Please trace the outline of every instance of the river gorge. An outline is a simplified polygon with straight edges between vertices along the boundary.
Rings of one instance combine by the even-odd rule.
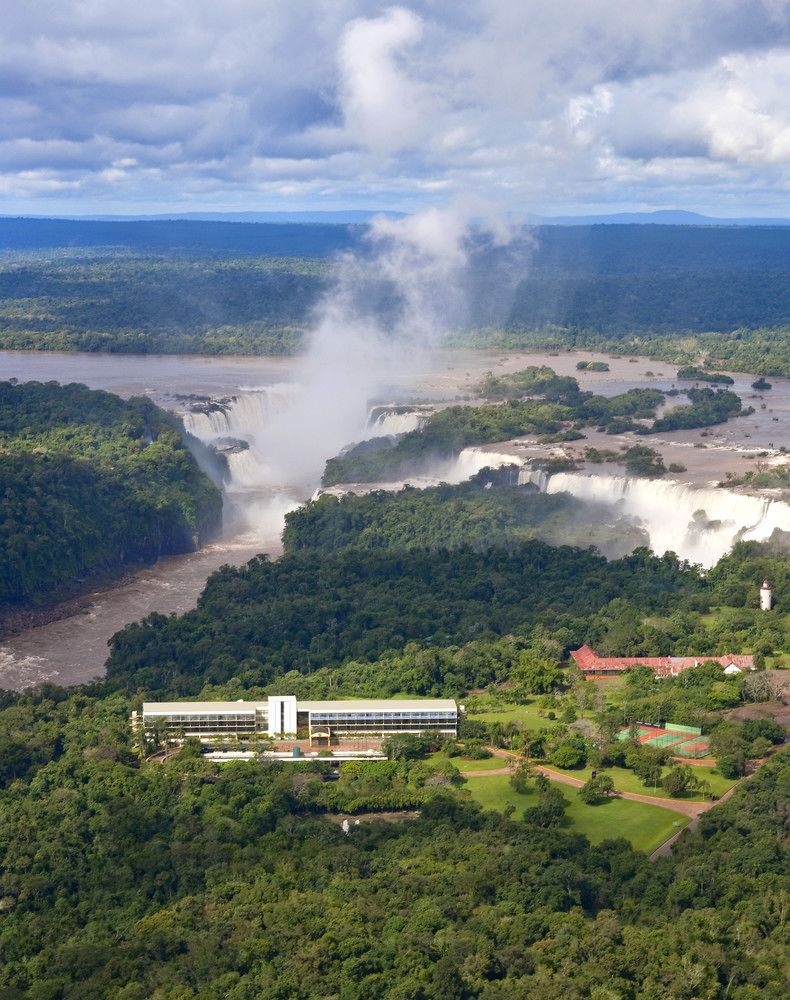
[[[143,394],[182,417],[187,432],[220,455],[225,466],[223,534],[198,552],[166,559],[130,575],[115,586],[87,596],[76,613],[6,638],[0,645],[0,688],[18,689],[47,680],[67,686],[101,676],[109,639],[121,627],[152,612],[180,613],[194,606],[208,575],[223,564],[241,564],[260,551],[278,555],[284,514],[315,494],[326,457],[316,445],[322,434],[321,408],[290,430],[289,449],[278,455],[276,447],[301,395],[299,359],[278,357],[136,356],[0,352],[0,379],[79,382],[126,397]],[[738,538],[768,539],[775,529],[790,533],[790,505],[768,491],[725,490],[715,485],[729,473],[737,477],[761,464],[788,461],[780,448],[790,441],[790,379],[771,378],[772,390],[757,394],[750,386],[755,376],[735,374],[732,388],[755,413],[712,428],[652,436],[649,441],[669,462],[685,465],[685,471],[655,482],[624,477],[619,466],[580,464],[578,471],[547,475],[532,468],[531,462],[548,454],[581,459],[585,444],[616,449],[634,437],[586,431],[584,442],[549,446],[527,437],[501,444],[465,449],[457,460],[411,481],[416,485],[462,481],[486,466],[516,464],[520,483],[549,492],[567,491],[580,499],[610,506],[613,518],[624,517],[644,528],[657,554],[671,549],[691,561],[710,567]],[[633,387],[680,388],[673,366],[647,359],[612,358],[588,352],[539,353],[436,350],[406,360],[379,382],[365,404],[352,411],[344,430],[348,442],[419,428],[433,408],[473,399],[473,386],[488,369],[500,374],[535,365],[549,365],[559,374],[574,375],[582,387],[609,396]],[[576,371],[579,361],[606,360],[608,372]],[[333,490],[372,488],[350,484]]]

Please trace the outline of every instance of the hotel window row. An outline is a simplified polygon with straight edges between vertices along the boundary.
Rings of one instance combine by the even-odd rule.
[[[374,734],[388,735],[397,732],[439,731],[447,735],[456,735],[459,709],[451,699],[346,701],[330,702],[298,702],[295,697],[278,695],[261,702],[192,702],[144,703],[142,713],[133,715],[133,726],[141,725],[150,733],[166,731],[172,739],[187,735],[261,734],[273,737],[307,731],[310,736],[317,730],[335,735]]]

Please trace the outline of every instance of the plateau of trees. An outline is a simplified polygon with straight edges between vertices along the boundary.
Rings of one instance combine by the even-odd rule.
[[[508,470],[484,470],[467,483],[423,489],[407,487],[397,492],[376,491],[363,495],[347,494],[339,498],[328,493],[288,514],[283,539],[287,554],[310,548],[324,553],[351,546],[373,550],[392,548],[453,548],[467,545],[479,550],[512,545],[535,537],[553,545],[594,546],[606,556],[623,555],[648,541],[643,531],[624,521],[612,522],[611,513],[595,505],[582,503],[566,493],[550,495],[507,483]],[[625,460],[639,474],[650,474],[655,466],[655,451],[641,447],[649,456],[626,454]]]
[[[341,671],[348,662],[372,663],[414,642],[426,650],[424,661],[437,671],[431,684],[393,673],[402,689],[422,693],[455,693],[490,682],[483,670],[475,683],[466,683],[470,675],[443,679],[455,657],[440,650],[512,635],[526,637],[537,627],[550,630],[555,658],[587,641],[603,655],[705,654],[744,648],[766,651],[784,648],[783,597],[778,597],[774,615],[760,615],[756,607],[758,582],[770,574],[778,596],[790,592],[781,582],[790,576],[790,559],[756,543],[743,543],[705,575],[669,554],[659,558],[643,549],[609,562],[595,552],[547,545],[537,540],[479,552],[468,546],[453,548],[301,549],[273,562],[262,556],[239,568],[224,568],[211,576],[196,609],[179,618],[154,615],[119,632],[112,640],[108,674],[113,683],[131,691],[143,686],[182,696],[195,695],[206,684],[224,684],[235,678],[243,687],[271,684],[287,672],[289,685],[320,670]],[[732,608],[710,631],[703,617],[711,608],[726,605]],[[321,683],[331,690],[332,679],[324,673]],[[356,675],[362,681],[366,670],[358,668]]]
[[[221,496],[182,442],[182,430],[170,417],[145,398],[124,401],[109,393],[91,390],[81,385],[0,382],[0,607],[15,608],[47,602],[85,590],[100,579],[108,579],[132,565],[156,559],[160,554],[190,551],[218,527],[221,511]]]
[[[372,551],[345,549],[321,555],[305,549],[272,562],[262,555],[241,568],[224,568],[210,578],[195,610],[179,618],[151,615],[145,621],[128,626],[113,637],[107,667],[109,677],[131,688],[146,686],[185,694],[198,692],[204,683],[222,683],[241,672],[265,683],[284,670],[307,672],[353,659],[372,660],[410,640],[441,646],[501,635],[545,621],[568,621],[595,612],[617,597],[627,595],[633,606],[659,614],[670,611],[683,596],[705,591],[700,573],[669,555],[657,559],[643,549],[610,563],[596,553],[531,541],[503,549],[388,549]]]

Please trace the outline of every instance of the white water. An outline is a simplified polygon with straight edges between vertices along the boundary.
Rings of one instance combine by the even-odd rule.
[[[497,453],[474,447],[470,447],[462,450],[456,462],[451,468],[443,481],[451,483],[460,483],[470,478],[486,468],[499,468],[509,465],[521,465],[519,459],[511,454]]]
[[[181,413],[186,430],[205,444],[220,450],[238,441],[243,447],[226,453],[230,481],[229,488],[235,490],[254,490],[274,485],[278,478],[270,466],[270,432],[274,418],[282,419],[299,400],[303,390],[298,383],[281,383],[268,386],[241,386],[237,394],[214,401],[210,409],[189,409]],[[421,428],[433,410],[432,406],[416,406],[411,410],[393,403],[386,406],[376,405],[366,414],[360,414],[360,426],[353,439],[360,441],[375,437],[399,435]],[[321,473],[322,469],[315,469],[316,479]]]
[[[523,468],[518,481],[531,482],[547,493],[566,492],[581,500],[610,507],[616,514],[633,520],[644,528],[657,555],[672,550],[685,559],[710,568],[740,539],[767,540],[776,529],[790,533],[790,505],[781,501],[740,494],[720,488],[698,488],[674,482],[576,473],[547,473]],[[265,496],[246,496],[240,506],[247,511],[248,525],[256,529],[282,524],[283,514],[297,504],[294,496],[275,488],[267,454],[267,432],[275,416],[281,421],[298,398],[302,388],[291,382],[241,391],[208,413],[188,411],[183,417],[188,430],[207,444],[216,445],[227,439],[242,441],[249,447],[227,454],[231,492],[266,491]],[[464,449],[456,460],[400,482],[355,487],[356,492],[385,488],[398,490],[408,484],[422,488],[443,482],[453,484],[467,480],[485,468],[524,464],[516,456],[473,447]],[[361,414],[357,440],[391,434],[402,434],[420,427],[427,418],[426,408],[404,409],[393,404]],[[343,486],[331,491],[344,492]]]
[[[725,489],[702,489],[674,482],[603,475],[589,476],[577,473],[558,473],[549,476],[540,472],[523,470],[518,481],[522,483],[532,482],[549,494],[566,492],[581,500],[611,506],[621,515],[634,519],[648,532],[651,549],[659,555],[671,550],[683,558],[707,568],[712,566],[739,540],[768,540],[775,530],[790,532],[790,505],[781,501],[739,494]]]
[[[375,406],[370,410],[365,437],[398,435],[421,429],[425,424],[434,408],[429,406],[419,406],[407,410],[395,403],[390,406]]]
[[[426,418],[422,414],[415,412],[400,413],[394,412],[387,412],[378,416],[370,425],[371,436],[382,436],[403,434],[419,429],[424,423]]]
[[[453,485],[461,483],[474,476],[485,468],[495,469],[508,465],[520,465],[520,460],[512,455],[490,452],[474,446],[463,450],[455,461],[439,465],[430,472],[408,476],[402,480],[396,481],[355,484],[341,484],[316,490],[311,499],[315,500],[322,495],[342,496],[352,492],[359,495],[379,490],[391,492],[399,491],[408,486],[422,489],[434,487],[443,483]]]
[[[226,400],[217,401],[216,408],[207,413],[189,410],[183,414],[186,430],[207,443],[228,437],[248,440],[269,421],[274,413],[281,412],[291,404],[299,393],[299,386],[294,383],[278,383],[269,386],[249,387]]]
[[[256,488],[264,484],[266,469],[265,447],[261,439],[262,432],[276,414],[286,411],[299,396],[300,388],[296,383],[278,383],[268,386],[248,387],[231,397],[217,401],[207,413],[202,410],[188,410],[182,414],[185,427],[188,432],[209,446],[220,446],[224,442],[241,441],[247,448],[227,454],[228,469],[233,487],[244,489]]]

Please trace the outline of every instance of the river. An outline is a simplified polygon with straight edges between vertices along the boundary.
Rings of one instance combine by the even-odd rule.
[[[221,537],[197,553],[162,559],[154,566],[128,576],[116,586],[91,594],[80,612],[7,638],[0,646],[0,688],[19,689],[45,680],[68,686],[102,676],[109,638],[125,625],[152,612],[181,613],[194,606],[209,574],[223,564],[241,564],[260,551],[277,556],[283,514],[309,496],[315,483],[259,482],[246,469],[255,457],[255,426],[242,426],[265,420],[268,410],[260,408],[262,399],[270,409],[294,380],[299,362],[292,358],[265,358],[37,353],[0,351],[0,379],[78,382],[125,396],[145,394],[162,406],[180,413],[204,439],[230,431],[252,442],[252,448],[233,457],[236,473],[226,495],[225,525]],[[434,351],[406,362],[379,387],[371,404],[426,402],[437,406],[471,397],[473,384],[489,369],[499,374],[542,363],[579,379],[581,386],[609,396],[637,386],[669,389],[676,383],[671,365],[644,359],[613,358],[591,353]],[[665,439],[651,438],[649,442],[665,453],[666,461],[681,461],[689,468],[683,479],[699,486],[755,466],[758,452],[790,442],[790,379],[771,378],[772,391],[756,395],[750,386],[754,376],[736,375],[734,388],[757,412],[708,431],[677,432]],[[215,428],[203,414],[191,414],[190,395],[228,401]],[[609,372],[576,371],[578,360],[606,360]],[[419,417],[393,413],[389,418],[402,430]],[[594,431],[585,444],[603,443],[611,447],[617,440],[596,441]],[[521,442],[522,457],[536,446]]]

